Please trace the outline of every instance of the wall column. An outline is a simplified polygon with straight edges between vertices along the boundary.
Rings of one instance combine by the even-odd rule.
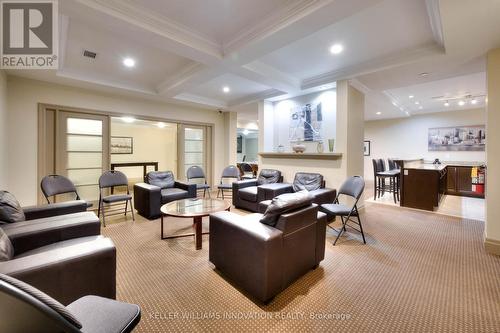
[[[225,143],[224,147],[225,151],[224,150],[225,165],[236,165],[237,159],[237,112],[224,112],[224,123]],[[219,175],[215,175],[215,178],[218,179]]]
[[[487,100],[486,115],[487,137],[486,152],[487,166],[486,211],[485,240],[485,247],[486,251],[493,254],[500,255],[500,205],[497,204],[500,202],[500,48],[489,51],[487,55]]]

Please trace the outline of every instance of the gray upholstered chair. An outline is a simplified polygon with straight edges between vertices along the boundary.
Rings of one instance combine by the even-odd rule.
[[[43,292],[21,281],[0,273],[0,313],[2,313],[2,320],[0,320],[0,332],[18,333],[33,332],[102,332],[115,333],[131,332],[139,322],[141,317],[141,310],[138,305],[125,303],[97,296],[85,296],[76,300],[66,307]]]
[[[220,193],[222,195],[222,199],[224,199],[224,191],[228,191],[232,192],[232,182],[229,183],[228,181],[239,181],[240,179],[240,173],[239,169],[235,166],[234,165],[230,165],[223,169],[223,171],[221,177],[220,183],[218,186],[217,198],[218,198]]]
[[[252,296],[263,302],[268,302],[275,296],[300,277],[316,267],[324,259],[326,230],[326,215],[318,211],[318,206],[312,203],[312,199],[306,191],[298,193],[284,194],[274,199],[265,214],[250,214],[242,216],[231,212],[220,212],[210,215],[209,259],[221,273]]]
[[[319,207],[321,211],[331,216],[339,216],[341,219],[342,225],[340,230],[338,231],[329,225],[329,227],[337,232],[337,236],[333,244],[334,246],[342,233],[346,231],[346,226],[347,226],[361,233],[364,245],[366,242],[358,209],[357,204],[364,190],[365,182],[361,176],[354,176],[349,178],[342,184],[334,201],[332,204],[324,204]],[[340,203],[339,198],[340,195],[351,197],[353,202],[352,204],[344,204]],[[348,224],[349,221],[358,225],[359,229]],[[356,220],[352,219],[356,217]]]
[[[112,208],[124,202],[124,215],[126,215],[128,210],[128,203],[130,203],[130,209],[133,221],[135,221],[134,210],[133,208],[132,197],[129,192],[128,180],[125,174],[119,171],[111,170],[112,171],[107,171],[102,174],[99,179],[99,199],[98,216],[99,218],[102,211],[102,217],[103,226],[106,227],[105,218],[105,208]],[[102,191],[110,188],[113,194],[114,187],[123,187],[126,186],[126,194],[116,194],[104,195]],[[122,213],[116,211],[116,210],[108,209],[108,215],[117,215]]]
[[[74,193],[75,197],[75,200],[81,200],[79,195],[74,184],[71,180],[66,177],[59,175],[48,175],[43,178],[41,182],[41,189],[49,205],[51,203],[49,198],[58,195],[70,193]],[[87,208],[92,207],[92,203],[87,203]]]
[[[211,188],[207,181],[204,171],[201,167],[197,166],[192,166],[187,169],[186,174],[188,183],[191,183],[196,184],[197,190],[197,192],[201,190],[203,190],[203,196],[204,198],[208,190],[208,194],[209,198],[211,197],[211,193],[210,192]]]

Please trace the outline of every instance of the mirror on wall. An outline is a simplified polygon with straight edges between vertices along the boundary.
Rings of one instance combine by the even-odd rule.
[[[258,130],[238,128],[237,133],[237,162],[256,162],[258,159]]]

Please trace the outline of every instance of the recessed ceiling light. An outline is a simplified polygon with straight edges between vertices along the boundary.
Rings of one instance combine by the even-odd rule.
[[[413,99],[414,97],[414,95],[409,95],[409,99]]]
[[[128,57],[128,58],[123,59],[123,65],[129,68],[131,68],[135,66],[135,60],[131,58]]]
[[[397,103],[393,101],[392,104],[392,105],[397,107]]]
[[[418,75],[421,77],[425,77],[429,76],[429,73],[425,72],[421,73]]]
[[[229,93],[230,92],[230,88],[228,86],[224,86],[222,89],[224,93]]]
[[[166,126],[166,124],[162,122],[158,122],[157,125],[159,128],[165,128]]]
[[[249,130],[245,129],[242,133],[246,136],[247,135],[249,134]]]
[[[419,109],[423,109],[423,106],[419,106]]]
[[[407,111],[405,112],[407,116],[410,116],[409,112]]]
[[[448,101],[447,100],[444,104],[445,107],[449,107],[449,105],[450,105]]]
[[[415,101],[415,105],[419,105],[421,103],[419,101]]]
[[[121,118],[123,122],[128,123],[133,123],[135,120],[136,119],[132,117],[128,117],[126,116]]]
[[[461,106],[465,105],[465,102],[461,100],[461,101],[458,102],[458,105]]]
[[[376,112],[376,115],[380,115],[383,114],[379,111],[380,112]]]
[[[330,47],[330,51],[331,53],[337,55],[335,54],[340,54],[343,50],[343,46],[340,44],[335,44]]]
[[[476,103],[477,105],[477,101],[474,97],[471,101],[471,104],[475,105]]]

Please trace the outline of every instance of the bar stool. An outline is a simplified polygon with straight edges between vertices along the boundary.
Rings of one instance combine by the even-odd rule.
[[[393,193],[394,203],[400,200],[399,195],[399,185],[400,171],[397,169],[390,170],[386,170],[385,163],[383,159],[372,159],[372,162],[374,170],[374,200],[383,196],[386,192]],[[389,180],[389,184],[386,183],[387,178]]]

